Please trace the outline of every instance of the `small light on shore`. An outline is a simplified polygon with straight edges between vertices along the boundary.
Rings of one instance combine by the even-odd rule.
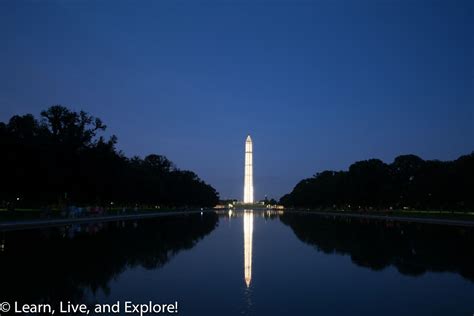
[[[17,197],[16,200],[19,201],[20,199],[20,197]]]

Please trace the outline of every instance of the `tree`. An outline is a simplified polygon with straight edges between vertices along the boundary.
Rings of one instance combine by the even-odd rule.
[[[55,105],[46,110],[41,112],[41,114],[44,123],[48,128],[54,141],[70,145],[74,148],[86,147],[93,144],[93,141],[98,131],[104,131],[106,127],[99,118],[96,118],[81,110],[79,113],[71,111],[65,107],[60,105]]]
[[[102,121],[83,111],[76,112],[60,105],[55,105],[41,112],[41,121],[36,120],[33,115],[13,116],[7,124],[0,122],[0,138],[2,150],[0,157],[0,170],[2,177],[0,184],[0,200],[4,204],[16,201],[16,197],[21,196],[22,206],[35,207],[50,204],[97,204],[106,205],[113,201],[123,205],[129,205],[210,206],[217,204],[218,194],[212,187],[205,183],[193,172],[179,169],[163,155],[151,154],[142,159],[136,156],[129,158],[116,149],[117,137],[112,135],[108,140],[101,134],[107,127]]]
[[[311,178],[300,181],[289,194],[284,195],[280,200],[283,205],[298,207],[308,207],[320,209],[334,208],[351,209],[371,209],[402,208],[406,207],[420,209],[449,209],[468,210],[474,206],[472,190],[474,186],[474,154],[463,156],[456,160],[445,162],[434,160],[426,161],[414,155],[404,155],[396,157],[393,163],[388,165],[377,159],[373,159],[357,162],[351,165],[348,171],[325,171],[316,174]]]

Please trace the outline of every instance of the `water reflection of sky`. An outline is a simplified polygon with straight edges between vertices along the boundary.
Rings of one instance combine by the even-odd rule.
[[[4,232],[0,237],[4,248],[0,255],[0,270],[3,274],[0,295],[8,298],[21,296],[29,300],[56,300],[61,298],[92,302],[113,302],[126,299],[141,302],[153,301],[162,303],[178,301],[183,315],[279,315],[284,311],[305,315],[339,315],[343,314],[386,315],[414,314],[421,315],[448,315],[464,314],[472,309],[472,294],[474,290],[473,230],[381,222],[335,220],[289,214],[268,213],[259,211],[240,211],[230,215],[226,212],[213,216],[208,214],[152,221],[124,222],[23,232]]]

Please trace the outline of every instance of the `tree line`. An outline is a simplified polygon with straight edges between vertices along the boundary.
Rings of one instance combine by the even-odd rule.
[[[316,174],[311,178],[300,181],[291,192],[280,199],[280,203],[288,207],[300,207],[320,209],[346,209],[350,210],[393,209],[453,210],[472,211],[474,207],[474,152],[468,155],[464,155],[453,161],[424,160],[414,155],[404,155],[396,157],[390,165],[378,159],[373,159],[357,162],[351,165],[347,171],[325,171]]]
[[[136,156],[129,158],[116,148],[117,136],[106,138],[102,135],[106,128],[102,120],[83,111],[77,112],[57,104],[41,112],[39,120],[31,114],[13,116],[7,123],[0,122],[0,144],[1,148],[0,163],[0,202],[5,208],[14,205],[25,207],[33,207],[70,204],[83,205],[150,206],[213,206],[218,202],[219,196],[215,189],[203,181],[192,171],[179,169],[163,155],[151,154],[142,159]]]

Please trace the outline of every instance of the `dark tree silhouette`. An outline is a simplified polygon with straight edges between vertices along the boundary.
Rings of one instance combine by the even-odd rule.
[[[474,152],[452,161],[424,160],[414,155],[405,155],[396,157],[393,163],[387,164],[377,159],[356,162],[350,166],[348,171],[325,171],[317,174],[311,178],[300,181],[295,187],[292,192],[282,197],[279,202],[286,206],[322,209],[386,209],[390,208],[397,209],[403,208],[418,209],[472,210],[474,206]]]
[[[0,144],[2,151],[0,158],[0,172],[2,176],[0,183],[0,203],[7,207],[38,207],[47,205],[82,204],[109,204],[112,200],[116,205],[141,206],[214,206],[218,201],[218,193],[209,185],[200,180],[198,176],[192,172],[178,169],[173,163],[163,156],[152,154],[142,159],[138,157],[127,158],[116,149],[117,139],[114,135],[107,139],[100,135],[107,127],[101,120],[82,111],[74,112],[63,106],[55,105],[41,112],[41,119],[37,120],[33,115],[13,116],[8,123],[0,123]]]

